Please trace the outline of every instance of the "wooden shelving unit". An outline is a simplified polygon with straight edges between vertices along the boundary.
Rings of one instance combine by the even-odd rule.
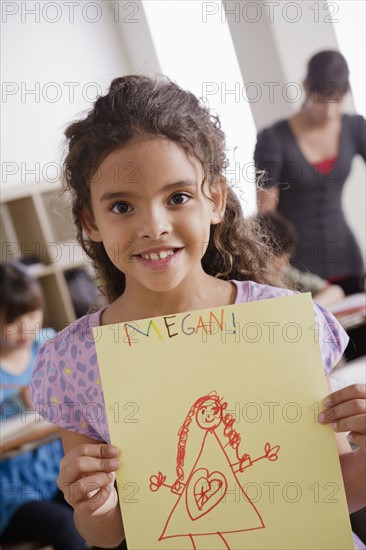
[[[0,204],[1,210],[1,261],[26,260],[36,260],[28,268],[31,274],[39,280],[43,288],[46,300],[47,308],[45,319],[45,324],[59,330],[76,318],[74,309],[70,296],[65,278],[65,272],[71,269],[80,268],[92,273],[90,263],[75,239],[75,230],[66,196],[61,194],[60,184],[49,182],[6,187],[1,190]]]

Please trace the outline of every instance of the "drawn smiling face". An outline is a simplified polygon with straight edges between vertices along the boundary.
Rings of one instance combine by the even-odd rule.
[[[207,430],[211,430],[217,428],[221,422],[222,418],[221,413],[221,407],[213,400],[205,400],[198,409],[196,415],[196,420],[198,425],[203,429]]]

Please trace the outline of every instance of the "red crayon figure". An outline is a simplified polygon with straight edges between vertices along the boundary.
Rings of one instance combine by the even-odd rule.
[[[179,496],[166,522],[159,540],[187,536],[191,539],[193,549],[197,549],[197,537],[214,536],[221,538],[221,543],[217,539],[215,547],[230,548],[223,535],[264,528],[265,526],[260,514],[243,489],[237,475],[259,460],[266,458],[271,461],[277,460],[280,446],[271,447],[269,443],[265,444],[263,455],[253,459],[246,453],[240,456],[239,451],[241,436],[233,427],[235,419],[231,414],[225,413],[228,404],[214,392],[197,399],[190,409],[178,433],[178,445],[176,470],[177,478],[173,485],[167,485],[165,476],[160,472],[150,478],[150,491],[158,491],[163,485]],[[184,468],[190,425],[193,419],[204,434],[197,457],[187,477],[185,477]],[[222,513],[227,491],[236,486],[240,492],[240,499],[237,514],[230,516]],[[231,460],[227,452],[231,448],[235,453],[235,460]],[[208,467],[215,463],[214,469]]]

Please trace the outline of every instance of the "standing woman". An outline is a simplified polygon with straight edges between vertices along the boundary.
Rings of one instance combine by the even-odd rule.
[[[345,58],[337,51],[322,51],[312,57],[308,64],[307,75],[303,83],[306,98],[300,110],[288,119],[279,121],[259,133],[254,155],[257,170],[266,172],[265,177],[259,172],[258,206],[260,212],[277,210],[295,225],[299,238],[299,245],[293,262],[299,270],[311,272],[331,281],[339,282],[361,277],[364,270],[363,262],[359,247],[353,234],[346,221],[342,207],[342,193],[344,184],[350,172],[353,157],[359,153],[366,161],[366,121],[362,116],[342,114],[343,100],[350,88],[348,67]]]

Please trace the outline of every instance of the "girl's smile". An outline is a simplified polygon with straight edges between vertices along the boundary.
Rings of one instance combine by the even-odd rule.
[[[183,246],[179,248],[156,249],[152,250],[143,252],[134,256],[145,268],[153,270],[163,270],[173,266],[178,260],[183,250]]]

